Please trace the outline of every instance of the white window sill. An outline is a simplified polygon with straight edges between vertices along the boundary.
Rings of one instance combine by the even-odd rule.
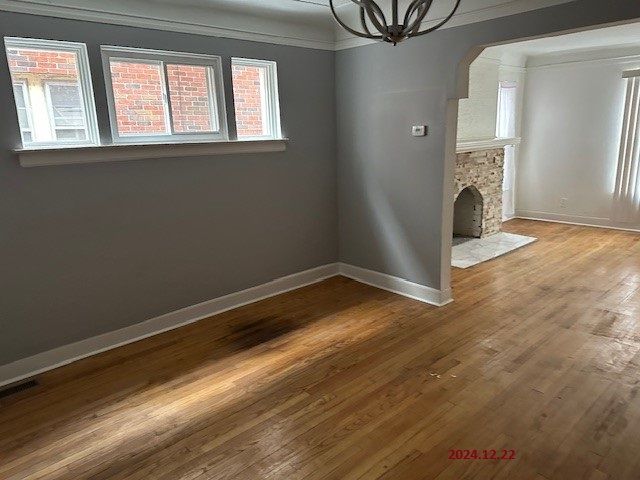
[[[271,139],[269,140],[253,140],[189,143],[139,144],[124,144],[100,146],[29,149],[19,149],[14,151],[18,157],[21,167],[29,167],[121,161],[143,159],[185,157],[256,153],[280,152],[285,151],[288,139]]]

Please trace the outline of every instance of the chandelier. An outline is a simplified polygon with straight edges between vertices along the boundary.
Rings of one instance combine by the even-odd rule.
[[[334,0],[329,1],[332,13],[336,21],[346,30],[352,34],[364,38],[378,40],[390,43],[394,45],[408,38],[424,35],[439,29],[451,19],[459,7],[461,0],[457,0],[451,12],[441,21],[433,26],[421,31],[421,27],[435,0],[412,0],[401,22],[399,15],[398,0],[391,0],[391,23],[387,22],[384,12],[374,0],[350,0],[359,7],[360,22],[362,31],[349,27],[338,15],[334,5]]]

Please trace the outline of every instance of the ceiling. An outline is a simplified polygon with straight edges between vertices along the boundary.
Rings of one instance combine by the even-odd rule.
[[[496,52],[507,51],[523,54],[529,56],[537,56],[569,51],[635,44],[640,44],[640,23],[629,24],[610,27],[574,33],[525,41],[491,48]]]
[[[197,8],[219,10],[260,17],[285,19],[306,23],[320,23],[331,24],[329,5],[329,0],[152,0],[157,3],[178,6],[185,8]],[[334,5],[341,6],[352,3],[351,0],[335,0]]]
[[[370,41],[356,38],[336,26],[329,8],[329,0],[94,0],[0,0],[0,10],[135,26],[232,38],[236,38],[330,50],[353,47]],[[464,0],[457,14],[447,26],[461,25],[550,6],[576,0]],[[350,0],[334,0],[334,4],[349,23],[357,22],[358,7]],[[448,13],[455,0],[434,0],[431,20],[435,21]],[[391,0],[376,0],[383,9],[389,9]],[[400,0],[401,10],[412,0]]]

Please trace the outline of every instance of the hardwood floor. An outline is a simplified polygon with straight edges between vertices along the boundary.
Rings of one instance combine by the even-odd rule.
[[[38,387],[0,401],[0,479],[162,479],[368,479],[639,479],[640,467],[640,234],[517,220],[505,224],[506,231],[539,237],[539,242],[468,270],[454,270],[455,303],[439,309],[339,277],[202,321],[44,374]],[[449,450],[486,450],[515,450],[515,460],[449,460]]]

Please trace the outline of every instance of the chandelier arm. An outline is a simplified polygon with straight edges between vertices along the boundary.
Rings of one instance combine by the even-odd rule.
[[[417,15],[415,21],[410,24],[407,22],[405,22],[405,27],[403,31],[404,34],[415,32],[419,30],[421,24],[426,16],[430,10],[434,0],[424,0],[419,3],[416,7]],[[410,12],[409,19],[413,13],[414,12]]]
[[[366,22],[366,15],[365,10],[364,8],[360,8],[360,19],[362,27],[366,34],[370,36],[374,36],[371,32]]]
[[[361,0],[362,6],[365,10],[369,18],[375,29],[379,31],[382,34],[383,38],[387,36],[387,23],[386,18],[383,12],[374,0]]]
[[[407,35],[418,33],[420,29],[421,23],[415,23],[410,30],[407,31],[406,34]],[[424,15],[425,17],[429,10],[428,8],[427,8],[423,10],[424,14],[423,18],[424,20]]]
[[[420,4],[424,3],[427,0],[413,0],[409,5],[405,14],[403,23],[404,25],[408,25],[411,15],[419,8]]]
[[[331,9],[333,15],[336,21],[346,30],[350,33],[358,37],[372,39],[381,40],[385,37],[381,36],[377,36],[365,33],[360,32],[350,27],[345,23],[341,20],[337,13],[333,4],[334,0],[329,0],[329,5]],[[359,8],[363,8],[362,6]]]
[[[446,18],[436,25],[428,29],[414,34],[414,33],[409,34],[408,37],[415,37],[427,34],[432,32],[438,29],[448,22],[455,14],[462,0],[457,0],[455,6],[451,12]]]

